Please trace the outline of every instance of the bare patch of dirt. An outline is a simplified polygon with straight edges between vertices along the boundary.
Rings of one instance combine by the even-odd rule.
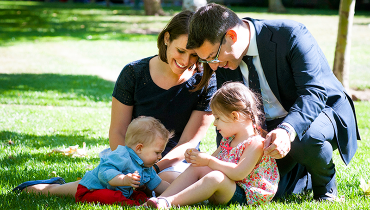
[[[349,91],[349,95],[351,96],[353,101],[370,101],[370,89],[360,90],[350,89]]]

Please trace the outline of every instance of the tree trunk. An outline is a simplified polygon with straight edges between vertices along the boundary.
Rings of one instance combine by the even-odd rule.
[[[286,10],[282,2],[282,0],[269,0],[269,7],[268,12],[278,13],[282,13],[286,12]]]
[[[140,0],[136,0],[134,1],[134,5],[133,9],[136,10],[140,10]]]
[[[352,27],[355,8],[355,0],[341,0],[340,4],[339,13],[339,19],[337,39],[335,54],[333,69],[335,75],[345,88],[349,92],[349,70],[350,58],[351,36],[351,31]]]
[[[161,4],[160,0],[144,0],[144,3],[145,15],[157,15],[164,16],[165,14],[161,6]]]
[[[194,12],[198,9],[203,6],[206,6],[207,4],[207,0],[183,0],[182,9],[183,10],[188,10]]]

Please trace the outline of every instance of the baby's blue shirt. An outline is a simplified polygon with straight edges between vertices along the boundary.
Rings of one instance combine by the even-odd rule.
[[[137,171],[141,177],[140,186],[145,185],[151,190],[155,189],[159,185],[162,180],[156,173],[152,167],[148,168],[143,166],[143,162],[135,152],[130,148],[126,146],[118,146],[117,149],[101,157],[99,165],[91,171],[86,172],[84,176],[79,183],[89,189],[103,189],[120,190],[125,197],[128,198],[132,195],[134,189],[130,186],[122,186],[116,187],[109,185],[108,181],[109,181],[119,174],[124,174],[133,173]]]

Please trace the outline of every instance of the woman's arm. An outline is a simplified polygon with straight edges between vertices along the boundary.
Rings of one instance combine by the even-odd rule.
[[[189,120],[176,147],[175,147],[165,156],[157,163],[158,167],[162,170],[171,166],[180,161],[184,160],[184,154],[187,149],[196,147],[199,142],[204,138],[208,129],[214,118],[211,112],[200,111],[194,110],[191,115]]]
[[[109,141],[110,147],[112,151],[114,150],[120,145],[124,146],[125,144],[125,136],[127,129],[128,126],[132,119],[133,106],[128,106],[123,104],[113,97],[112,100],[111,118],[111,122],[109,132]]]

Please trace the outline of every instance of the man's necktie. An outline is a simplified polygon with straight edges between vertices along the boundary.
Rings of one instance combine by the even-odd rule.
[[[258,74],[252,60],[253,60],[253,56],[244,56],[243,59],[243,61],[247,64],[249,72],[248,78],[249,82],[249,87],[253,92],[258,94],[257,98],[259,99],[259,103],[260,103],[259,109],[264,113],[263,101],[261,91],[260,83],[259,79]],[[266,124],[264,119],[260,119],[262,120],[262,128],[266,130],[267,128]]]
[[[258,74],[254,65],[252,61],[253,57],[251,56],[244,56],[243,59],[243,61],[247,64],[249,72],[249,87],[252,91],[261,95],[261,92],[259,79]]]

